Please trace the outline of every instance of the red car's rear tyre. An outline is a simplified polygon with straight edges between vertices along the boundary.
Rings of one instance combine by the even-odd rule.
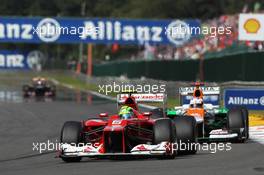
[[[191,116],[179,116],[174,118],[174,122],[175,122],[178,144],[178,153],[181,154],[195,154],[197,151],[196,147],[197,139],[197,133],[196,120]]]
[[[153,128],[153,140],[154,144],[158,144],[165,141],[170,142],[172,142],[171,143],[175,141],[175,134],[173,130],[173,124],[171,119],[167,119],[163,118],[165,119],[159,119],[155,121]]]
[[[161,118],[163,119],[157,119],[154,124],[153,129],[153,142],[154,144],[158,144],[162,142],[167,142],[174,143],[176,140],[176,132],[175,128],[171,119],[165,118]],[[172,150],[172,154],[170,155],[165,155],[162,157],[160,158],[165,159],[174,159],[176,155],[176,151],[174,150]]]

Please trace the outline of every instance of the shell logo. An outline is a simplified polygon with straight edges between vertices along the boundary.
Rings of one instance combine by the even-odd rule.
[[[251,18],[247,20],[244,24],[244,29],[245,29],[247,33],[257,33],[261,26],[259,21],[257,19]]]

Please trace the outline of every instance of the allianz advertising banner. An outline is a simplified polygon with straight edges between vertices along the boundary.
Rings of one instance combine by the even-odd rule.
[[[230,108],[238,106],[243,106],[251,110],[264,110],[264,89],[226,89],[224,93],[224,103],[225,107]]]
[[[34,43],[49,42],[64,43],[77,43],[81,42],[88,43],[101,43],[106,44],[110,43],[129,44],[142,44],[146,43],[153,44],[166,44],[181,45],[189,40],[194,36],[199,35],[198,31],[200,27],[200,22],[197,20],[143,20],[117,19],[103,19],[69,18],[39,18],[5,17],[0,17],[0,42],[11,42]]]
[[[27,70],[32,68],[32,62],[30,58],[29,57],[29,53],[18,51],[0,50],[0,70],[3,69],[22,69]]]

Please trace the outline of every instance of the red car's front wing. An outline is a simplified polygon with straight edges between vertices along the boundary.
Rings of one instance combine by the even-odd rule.
[[[136,146],[128,153],[104,153],[100,152],[102,145],[95,147],[89,144],[82,146],[73,146],[69,144],[62,144],[61,146],[60,157],[94,157],[115,156],[157,156],[172,155],[176,152],[173,149],[173,144],[168,142],[162,142],[159,144],[155,145],[141,144]]]

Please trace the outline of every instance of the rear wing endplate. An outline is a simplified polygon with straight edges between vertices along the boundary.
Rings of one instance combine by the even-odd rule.
[[[124,103],[126,99],[127,98],[131,96],[135,98],[136,102],[150,102],[148,103],[155,102],[153,103],[158,102],[162,103],[165,102],[166,102],[167,98],[166,94],[162,93],[152,94],[148,93],[150,94],[140,94],[134,93],[136,94],[131,93],[133,94],[118,94],[117,97],[117,102],[120,104]]]

